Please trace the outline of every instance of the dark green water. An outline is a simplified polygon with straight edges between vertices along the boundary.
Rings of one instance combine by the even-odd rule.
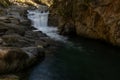
[[[72,40],[71,43],[63,45],[63,46],[65,46],[58,50],[58,51],[55,55],[51,56],[49,56],[41,63],[36,66],[32,71],[30,75],[29,80],[120,80],[120,48],[114,47],[108,44],[101,42],[100,42],[93,40],[82,38],[80,39]]]

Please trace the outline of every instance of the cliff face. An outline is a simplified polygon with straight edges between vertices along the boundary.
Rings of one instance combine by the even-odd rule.
[[[54,5],[52,7],[52,11],[53,15],[56,15],[56,13],[59,17],[59,29],[61,34],[69,34],[76,33],[78,35],[84,36],[97,39],[106,40],[108,42],[110,42],[116,45],[120,45],[120,1],[118,0],[55,0],[54,3]]]

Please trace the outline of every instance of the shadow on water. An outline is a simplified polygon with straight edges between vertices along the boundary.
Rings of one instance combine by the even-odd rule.
[[[119,73],[120,75],[120,53],[119,55],[120,51],[119,48],[115,47],[112,46],[104,43],[98,42],[94,40],[94,41],[88,39],[82,38],[78,40],[74,40],[71,42],[74,42],[74,46],[70,44],[62,45],[65,46],[61,48],[54,56],[50,56],[44,61],[36,67],[33,69],[33,73],[30,80],[120,80]]]
[[[60,53],[62,54],[58,54],[63,61],[64,61],[67,66],[67,69],[66,69],[70,78],[69,80],[75,80],[73,79],[80,80],[119,80],[120,78],[119,76],[120,72],[120,67],[119,69],[120,65],[119,63],[120,61],[120,52],[119,48],[111,46],[111,45],[104,43],[93,40],[93,41],[89,39],[82,38],[78,40],[73,40],[75,45],[75,46],[68,47],[64,49],[62,49]]]

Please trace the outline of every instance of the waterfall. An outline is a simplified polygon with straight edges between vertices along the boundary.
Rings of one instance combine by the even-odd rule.
[[[49,12],[45,12],[47,13],[40,13],[39,18],[40,16],[40,26],[44,26],[45,27],[49,25],[47,25],[48,23],[48,16]]]
[[[36,9],[35,11],[30,10],[32,11],[28,10],[28,14],[29,12],[28,17],[32,22],[32,23],[35,28],[39,28],[40,26],[43,27],[47,27],[48,21],[48,16],[49,12],[43,12],[39,11],[39,13]]]
[[[30,19],[32,23],[32,27],[33,25],[37,30],[35,31],[41,31],[46,34],[48,34],[46,35],[53,39],[59,41],[66,42],[67,38],[63,36],[59,35],[57,29],[58,31],[57,27],[48,26],[48,19],[49,11],[45,11],[35,10],[28,10],[28,19]]]

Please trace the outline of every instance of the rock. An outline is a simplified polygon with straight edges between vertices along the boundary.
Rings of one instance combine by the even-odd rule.
[[[27,69],[32,65],[33,65],[37,62],[41,62],[45,57],[45,53],[48,52],[49,52],[53,53],[51,48],[53,47],[57,47],[55,44],[57,43],[52,40],[45,34],[40,31],[33,31],[37,29],[32,26],[31,25],[31,21],[27,19],[26,10],[31,6],[26,5],[27,4],[33,4],[34,6],[34,2],[31,0],[26,1],[26,0],[25,1],[25,5],[23,0],[23,4],[15,2],[14,5],[12,5],[7,8],[2,8],[2,14],[0,14],[0,74],[4,73],[20,72],[21,71],[25,69]],[[6,75],[1,77],[1,75],[0,75],[0,79],[7,80],[19,80],[19,78],[15,76],[10,75],[10,77]],[[17,0],[10,0],[11,2]],[[0,8],[1,10],[1,6]],[[41,8],[43,8],[42,6]],[[35,4],[36,6],[36,3]],[[38,8],[38,5],[37,6]]]
[[[44,49],[39,47],[25,47],[21,49],[28,54],[30,58],[39,57],[44,56]]]
[[[14,72],[24,69],[24,68],[29,66],[33,64],[38,60],[42,60],[44,57],[44,51],[42,49],[35,47],[26,47],[22,48],[8,47],[1,47],[0,50],[0,73],[10,72]]]
[[[48,42],[42,41],[44,40],[37,40],[35,43],[36,46],[41,48],[45,48],[49,46]]]
[[[25,4],[23,5],[28,5],[38,7],[38,4],[35,3],[34,0],[10,0],[10,2],[15,4],[20,5],[20,3]]]
[[[18,33],[16,34],[24,35],[25,31],[25,27],[23,26],[16,25],[15,23],[5,23],[1,21],[0,24],[0,28],[1,32],[0,33],[2,33],[6,34],[6,32],[9,31],[7,32],[12,31],[14,32],[12,33]],[[7,34],[11,34],[9,33],[7,33]]]
[[[0,39],[0,44],[2,44],[3,43],[3,39],[1,37]]]
[[[76,33],[75,25],[69,21],[69,23],[65,23],[63,26],[62,24],[60,28],[59,26],[59,30],[60,34],[65,35],[72,36],[70,35],[75,35]]]
[[[3,46],[7,46],[18,47],[24,47],[22,46],[26,47],[24,46],[30,46],[30,44],[27,39],[19,35],[15,34],[11,35],[6,35],[2,36],[3,44]]]
[[[58,20],[58,16],[55,14],[51,14],[50,12],[48,19],[48,26],[53,26],[57,27],[59,22]]]
[[[23,68],[29,59],[29,57],[25,52],[18,48],[16,48],[12,47],[14,48],[10,47],[12,48],[6,47],[2,48],[4,47],[0,48],[0,73],[12,71],[17,71],[23,69]]]
[[[35,47],[22,47],[24,48],[20,48],[29,56],[28,62],[26,64],[28,68],[29,66],[34,64],[39,61],[41,61],[45,58],[44,49],[43,48]]]
[[[120,9],[120,1],[118,0],[99,0],[66,0],[54,0],[55,3],[52,5],[51,10],[52,14],[54,15],[58,15],[59,23],[59,29],[61,29],[61,32],[70,33],[71,27],[70,25],[74,26],[76,33],[79,36],[83,36],[95,39],[98,39],[106,41],[111,43],[115,45],[119,45],[120,47],[120,32],[119,28],[120,14],[119,7]],[[65,25],[60,25],[63,24]],[[52,17],[54,17],[53,15]],[[69,27],[66,27],[67,26]]]
[[[53,3],[53,0],[39,0],[40,2],[50,7]]]
[[[18,76],[11,74],[9,75],[2,75],[0,76],[0,80],[20,80],[19,76]]]
[[[4,28],[0,28],[0,36],[4,35],[7,31],[9,29]]]

